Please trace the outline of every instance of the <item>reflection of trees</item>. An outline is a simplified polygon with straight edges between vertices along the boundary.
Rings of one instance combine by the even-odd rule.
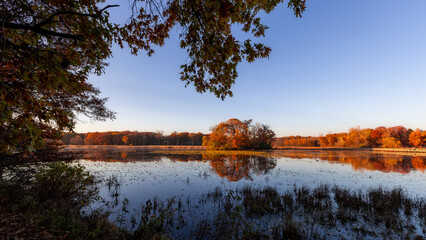
[[[146,161],[160,161],[162,156],[151,154],[149,152],[133,149],[98,149],[94,148],[92,149],[84,149],[81,153],[81,158],[92,161],[115,162],[123,162]]]
[[[94,149],[85,149],[81,153],[81,158],[96,161],[119,162],[146,161],[161,161],[162,157],[166,156],[172,161],[179,161],[183,162],[196,161],[209,162],[212,168],[220,177],[224,177],[231,181],[237,181],[243,179],[252,179],[253,174],[258,175],[266,174],[276,166],[276,159],[268,157],[255,156],[236,154],[213,154],[208,152],[189,154],[177,154],[169,153],[164,155],[152,153],[148,151],[142,151],[135,149]],[[302,158],[317,159],[330,162],[337,163],[351,164],[352,168],[357,171],[374,170],[385,172],[396,172],[405,174],[415,170],[424,172],[426,168],[426,157],[414,156],[392,155],[376,153],[349,151],[342,152],[338,151],[281,151],[273,153],[276,156],[300,159]]]
[[[414,168],[423,172],[425,171],[426,167],[426,163],[425,159],[418,156],[417,156],[413,158],[411,162],[413,167]]]
[[[215,172],[221,177],[226,177],[230,181],[237,181],[243,179],[243,178],[252,180],[252,175],[263,175],[268,173],[271,169],[275,168],[276,164],[276,158],[271,158],[255,156],[233,155],[231,156],[224,156],[210,159],[210,163]]]
[[[278,153],[279,156],[299,159],[304,158],[318,158],[325,161],[342,163],[351,164],[354,170],[360,171],[367,170],[376,170],[384,172],[389,172],[408,173],[414,169],[424,171],[426,158],[417,156],[389,155],[376,153],[358,152],[350,151],[352,152],[326,152],[322,151],[314,152],[288,151]]]
[[[227,178],[230,181],[238,181],[242,179],[252,179],[252,175],[263,175],[268,173],[272,169],[276,166],[276,158],[244,155],[212,154],[207,152],[202,154],[186,155],[167,155],[173,161],[198,161],[209,162],[215,172],[221,177]]]

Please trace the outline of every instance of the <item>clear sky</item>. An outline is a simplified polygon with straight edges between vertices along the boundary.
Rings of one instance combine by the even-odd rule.
[[[186,88],[179,75],[179,67],[185,60],[186,54],[178,45],[178,30],[173,30],[170,37],[162,48],[158,48],[151,58],[142,53],[137,56],[131,55],[127,49],[113,48],[113,58],[109,59],[105,74],[101,76],[91,76],[90,81],[102,91],[101,97],[110,97],[107,106],[118,114],[116,119],[103,122],[94,122],[81,117],[76,127],[75,132],[128,130],[149,131],[162,130],[166,135],[173,131],[203,132],[208,133],[211,126],[230,118],[249,119],[270,125],[278,137],[292,135],[316,135],[346,131],[351,127],[370,128],[401,125],[411,128],[426,129],[426,16],[426,0],[359,0],[355,1],[337,0],[308,0],[306,10],[302,18],[296,18],[284,3],[268,15],[262,15],[263,23],[269,26],[265,37],[258,40],[273,48],[269,59],[258,60],[253,63],[241,63],[238,68],[239,75],[232,89],[235,96],[222,101],[210,93],[198,94],[191,85]],[[127,17],[127,6],[123,5],[118,9],[111,9],[111,16],[118,21]]]

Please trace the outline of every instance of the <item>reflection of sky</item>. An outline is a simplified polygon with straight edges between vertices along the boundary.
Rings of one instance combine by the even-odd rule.
[[[211,161],[207,160],[199,161],[177,161],[164,156],[156,156],[154,161],[148,161],[148,156],[141,157],[142,161],[114,162],[79,160],[81,164],[104,180],[116,175],[121,184],[119,201],[128,198],[130,215],[126,215],[126,226],[129,226],[130,218],[132,214],[138,219],[141,205],[156,198],[162,202],[175,196],[177,201],[181,200],[185,205],[189,199],[191,205],[183,208],[190,219],[212,219],[214,212],[212,202],[208,202],[200,208],[194,206],[199,203],[200,198],[213,191],[218,187],[225,193],[230,190],[240,189],[247,185],[254,188],[273,187],[282,193],[287,190],[291,190],[296,186],[306,186],[313,188],[321,184],[337,185],[343,187],[357,190],[381,186],[386,188],[403,187],[409,195],[426,198],[426,174],[421,171],[411,171],[407,173],[374,171],[370,170],[357,171],[350,164],[337,162],[323,161],[313,157],[300,159],[281,157],[268,159],[274,164],[269,164],[268,170],[264,171],[264,167],[256,166],[256,161],[249,161],[248,177],[238,177],[237,181],[233,178],[226,175],[221,176],[213,163],[220,160]],[[106,185],[103,185],[100,190],[100,195],[107,200],[111,200]],[[238,160],[235,156],[223,161],[227,165]],[[110,210],[119,211],[121,204]],[[113,214],[110,220],[114,220],[117,215]]]
[[[208,162],[172,162],[167,157],[158,162],[117,162],[113,163],[103,162],[93,162],[81,160],[81,163],[90,170],[98,172],[104,179],[116,174],[123,183],[122,190],[136,196],[143,196],[144,201],[157,195],[160,198],[205,194],[209,191],[213,191],[218,186],[225,190],[240,188],[246,185],[257,187],[272,186],[284,191],[296,185],[306,185],[310,187],[314,187],[320,184],[326,184],[337,185],[357,189],[381,186],[391,188],[401,186],[406,189],[409,194],[425,197],[426,179],[425,173],[418,171],[413,171],[407,174],[382,172],[378,171],[354,171],[349,164],[332,163],[310,159],[300,159],[278,158],[276,167],[266,174],[251,174],[251,179],[244,178],[235,182],[229,180],[216,174]]]

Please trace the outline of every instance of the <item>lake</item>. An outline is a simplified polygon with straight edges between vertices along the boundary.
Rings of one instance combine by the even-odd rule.
[[[175,211],[179,211],[179,220],[174,219],[167,233],[174,238],[183,238],[194,237],[194,229],[209,221],[216,221],[219,198],[235,193],[242,192],[249,188],[259,192],[267,187],[271,187],[281,194],[303,188],[314,189],[324,186],[336,186],[341,189],[348,189],[355,192],[363,192],[378,188],[389,189],[401,188],[404,194],[413,199],[426,199],[426,157],[376,153],[364,151],[315,151],[285,150],[265,152],[210,152],[199,150],[177,150],[149,149],[134,147],[99,147],[95,148],[84,148],[81,153],[81,160],[77,161],[101,179],[100,194],[103,200],[96,203],[91,207],[105,206],[113,212],[109,218],[118,225],[131,231],[136,230],[141,218],[143,206],[149,201],[153,204],[153,213],[166,207],[168,200],[173,198]],[[372,239],[381,236],[348,229],[340,222],[333,221],[337,230],[329,231],[330,227],[317,225],[315,235],[305,236],[330,236],[334,238],[348,238],[367,237]],[[267,227],[271,233],[272,224],[278,220],[274,213],[260,219],[251,219],[255,229]],[[420,217],[412,219],[412,236],[424,236],[426,223]],[[331,207],[336,209],[336,203],[331,203]],[[241,198],[235,197],[234,200],[238,202]],[[178,227],[180,221],[186,223]],[[390,236],[400,236],[392,232]],[[360,225],[369,225],[361,221]],[[379,231],[373,227],[370,231]],[[336,192],[330,191],[332,197]],[[381,228],[382,233],[388,231]],[[402,231],[407,231],[403,226]]]

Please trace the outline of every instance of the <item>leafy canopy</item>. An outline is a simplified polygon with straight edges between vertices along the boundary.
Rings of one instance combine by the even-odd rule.
[[[134,55],[143,50],[149,55],[153,54],[153,45],[162,46],[170,31],[175,27],[180,30],[180,46],[187,51],[188,59],[181,67],[181,80],[187,84],[193,84],[199,93],[209,91],[223,99],[227,96],[232,96],[231,87],[237,76],[237,64],[244,60],[251,62],[259,58],[268,57],[271,49],[261,43],[254,43],[251,39],[238,40],[233,36],[234,25],[255,37],[264,36],[267,26],[262,24],[259,14],[263,12],[270,13],[282,0],[147,0],[131,0],[132,14],[123,26],[110,21],[108,10],[118,5],[106,5],[109,1],[101,0],[4,0],[0,5],[0,137],[0,153],[7,154],[22,152],[30,152],[43,147],[44,138],[59,137],[58,133],[65,130],[73,130],[77,114],[84,114],[96,120],[114,118],[114,113],[105,107],[106,98],[99,98],[99,91],[88,82],[88,75],[93,74],[101,75],[106,65],[106,59],[111,57],[111,46],[115,42],[123,47],[127,44]],[[305,0],[289,0],[288,5],[299,18],[305,8]]]
[[[107,8],[101,9],[95,5],[100,1],[51,1],[38,0],[34,1],[3,1],[1,6],[0,33],[1,44],[0,87],[1,92],[0,107],[1,111],[0,120],[0,146],[1,152],[11,153],[31,151],[41,148],[43,144],[43,138],[51,137],[63,130],[73,130],[77,113],[82,113],[97,120],[111,118],[115,115],[104,106],[106,99],[99,98],[99,90],[93,87],[87,80],[90,73],[101,74],[106,64],[104,60],[111,55],[110,47],[112,43],[114,34],[114,27],[109,21]]]
[[[254,42],[250,39],[238,40],[234,37],[235,26],[240,27],[243,32],[249,33],[254,37],[260,37],[265,36],[265,32],[268,27],[262,23],[258,15],[262,12],[269,13],[284,0],[173,0],[165,2],[158,0],[149,1],[141,0],[135,0],[133,4],[134,13],[127,25],[120,29],[120,35],[117,40],[121,47],[126,40],[133,53],[144,50],[149,54],[153,53],[152,45],[162,45],[170,30],[175,26],[179,26],[180,47],[187,51],[188,59],[181,67],[181,79],[186,85],[193,84],[198,92],[210,91],[222,99],[232,95],[231,87],[238,75],[236,69],[238,64],[243,60],[251,62],[259,58],[268,57],[271,49],[263,44]],[[305,0],[288,0],[288,7],[292,9],[296,17],[300,17],[305,9]]]
[[[212,133],[203,138],[203,145],[208,149],[220,150],[241,149],[271,149],[276,134],[271,130],[269,126],[261,123],[252,124],[252,120],[241,121],[238,119],[230,119],[212,127]]]

